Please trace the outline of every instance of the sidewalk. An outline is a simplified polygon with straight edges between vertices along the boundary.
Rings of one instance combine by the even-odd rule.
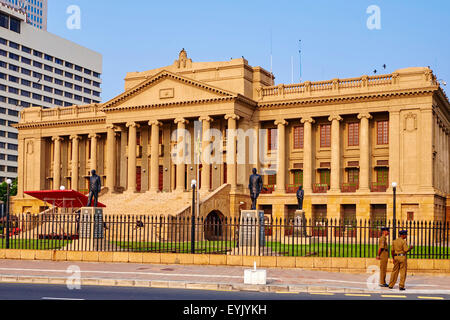
[[[72,272],[66,272],[70,266],[79,266],[81,273],[81,285],[117,286],[189,289],[276,292],[319,292],[342,293],[399,293],[398,286],[393,290],[378,287],[378,277],[374,274],[350,274],[303,270],[299,269],[267,269],[268,284],[264,286],[245,285],[243,278],[245,267],[188,266],[182,265],[147,265],[139,264],[67,262],[0,260],[0,283],[28,283],[51,284],[65,284]],[[450,294],[450,277],[435,275],[431,276],[419,275],[409,275],[407,279],[407,294]],[[389,273],[386,281],[389,281]],[[371,285],[367,285],[368,279]]]

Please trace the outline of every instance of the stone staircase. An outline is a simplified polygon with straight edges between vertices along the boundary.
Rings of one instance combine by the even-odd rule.
[[[128,193],[127,192],[120,194],[107,194],[100,197],[99,201],[108,206],[104,210],[104,215],[137,215],[166,216],[173,215],[191,204],[192,200],[192,193],[188,192],[156,193],[147,192],[145,193]]]

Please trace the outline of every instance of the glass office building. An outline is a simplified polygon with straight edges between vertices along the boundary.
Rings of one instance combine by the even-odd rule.
[[[27,17],[27,23],[35,27],[43,30],[47,30],[47,18],[48,4],[48,0],[0,0],[0,1],[9,5],[17,9],[21,10],[25,12]]]

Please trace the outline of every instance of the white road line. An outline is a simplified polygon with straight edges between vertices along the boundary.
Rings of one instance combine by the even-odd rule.
[[[324,279],[320,279],[320,281],[331,282],[345,283],[362,284],[367,284],[367,282],[358,282],[352,281],[338,280]],[[412,286],[430,287],[437,287],[437,285],[418,284],[409,284],[409,286],[414,287]]]
[[[186,277],[184,276],[193,277],[207,277],[222,278],[226,278],[243,279],[243,276],[221,275],[216,275],[194,274],[186,274],[164,273],[140,272],[133,272],[135,271],[130,272],[108,271],[94,271],[96,270],[88,271],[84,271],[82,270],[79,272],[84,273],[109,274],[124,274],[143,275],[166,276],[173,276]],[[34,272],[40,272],[61,273],[67,273],[66,270],[39,269],[31,269],[9,268],[0,268],[0,271],[11,271]],[[280,280],[282,279],[276,278],[267,278],[270,280]]]
[[[53,300],[70,301],[84,301],[85,299],[69,298],[61,298],[47,297],[43,297],[40,299],[45,300]]]

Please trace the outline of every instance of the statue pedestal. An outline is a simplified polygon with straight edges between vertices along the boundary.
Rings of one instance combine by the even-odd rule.
[[[239,246],[238,250],[239,254],[251,255],[258,256],[261,251],[258,249],[265,247],[265,239],[264,216],[264,211],[258,210],[243,210],[241,214],[239,232]]]
[[[103,216],[103,208],[98,208],[87,207],[81,209],[80,226],[80,239],[104,239]]]
[[[295,212],[294,221],[294,229],[297,234],[301,237],[305,237],[307,236],[306,225],[307,224],[304,210],[298,210]]]

